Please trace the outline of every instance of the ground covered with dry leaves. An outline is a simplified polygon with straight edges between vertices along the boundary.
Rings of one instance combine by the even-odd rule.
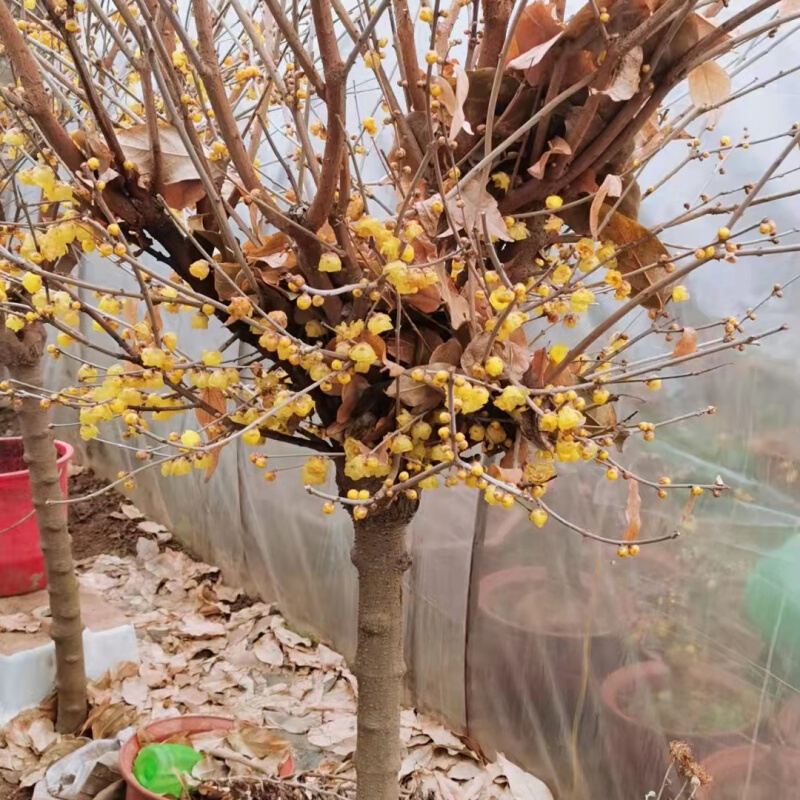
[[[340,654],[309,636],[293,629],[273,606],[253,601],[221,581],[218,569],[194,559],[174,546],[168,531],[143,517],[133,506],[117,499],[113,510],[105,509],[108,520],[134,537],[135,545],[115,548],[119,554],[102,553],[79,561],[80,581],[122,611],[138,633],[140,663],[122,663],[90,686],[91,711],[82,737],[62,737],[53,731],[53,702],[23,713],[0,731],[0,797],[22,796],[41,780],[48,766],[91,739],[107,738],[132,725],[180,714],[208,714],[229,717],[258,726],[263,733],[246,738],[213,733],[205,747],[236,751],[245,758],[254,758],[275,777],[291,775],[287,788],[314,797],[318,788],[346,797],[354,795],[355,772],[351,760],[355,745],[357,685]],[[406,708],[402,717],[402,737],[406,750],[401,770],[404,795],[418,798],[439,797],[455,800],[545,800],[550,795],[541,783],[504,759],[488,764],[457,736],[431,718]],[[235,760],[224,764],[230,778],[243,771]],[[252,795],[271,797],[275,792],[263,787]],[[39,622],[32,614],[31,627]]]

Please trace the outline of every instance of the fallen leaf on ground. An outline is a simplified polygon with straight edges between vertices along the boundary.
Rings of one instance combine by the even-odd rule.
[[[180,631],[183,635],[194,638],[206,638],[220,636],[224,636],[226,632],[225,626],[222,623],[213,621],[197,616],[189,616],[182,624]]]
[[[267,665],[276,667],[281,666],[284,662],[284,654],[278,642],[272,632],[267,631],[255,644],[253,648],[253,652],[258,660]]]
[[[553,800],[551,792],[543,782],[534,776],[526,772],[505,758],[503,754],[498,754],[497,762],[508,781],[509,787],[514,800]]]
[[[136,525],[138,529],[145,533],[156,535],[168,531],[165,527],[159,523],[149,520],[143,520]],[[160,537],[158,541],[161,541]]]
[[[29,615],[22,612],[0,616],[0,633],[12,632],[35,633],[41,629],[41,621],[34,618]]]

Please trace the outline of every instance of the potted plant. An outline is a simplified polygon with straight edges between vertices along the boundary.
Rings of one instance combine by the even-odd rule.
[[[800,783],[800,752],[776,746],[743,746],[719,751],[703,761],[702,765],[712,777],[711,783],[698,789],[695,796],[696,800],[774,800],[796,796],[798,783]]]
[[[47,584],[44,559],[35,512],[29,469],[24,457],[24,446],[22,437],[0,437],[0,597],[19,595],[43,589]],[[60,490],[64,496],[67,492],[68,465],[73,455],[73,448],[65,442],[55,441]]]
[[[497,571],[479,582],[475,624],[470,636],[482,646],[468,651],[470,704],[468,711],[469,727],[479,738],[482,726],[492,727],[497,749],[535,769],[559,789],[560,782],[574,778],[570,744],[574,734],[594,736],[597,726],[597,707],[594,701],[604,676],[624,662],[624,633],[632,620],[631,605],[614,592],[607,573],[566,570],[562,574],[544,566],[519,566]]]
[[[699,759],[717,750],[738,745],[752,734],[759,712],[759,693],[735,674],[711,663],[699,663],[691,650],[676,640],[665,652],[666,661],[654,660],[626,666],[610,674],[603,683],[601,690],[603,738],[608,749],[608,757],[622,790],[631,793],[645,786],[658,786],[666,768],[666,742],[673,740],[685,741]]]

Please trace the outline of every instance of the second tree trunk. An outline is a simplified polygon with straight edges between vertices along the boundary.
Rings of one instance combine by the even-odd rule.
[[[23,397],[17,409],[24,446],[24,458],[29,471],[33,500],[45,563],[52,622],[50,632],[55,646],[57,695],[58,707],[56,727],[61,732],[73,732],[80,728],[87,715],[86,683],[82,637],[83,627],[80,614],[78,581],[75,575],[65,506],[52,502],[62,500],[56,450],[49,424],[49,413],[35,396]],[[0,361],[6,362],[12,382],[21,387],[41,387],[40,358],[43,336],[37,326],[29,326],[19,339],[8,331],[0,342]]]

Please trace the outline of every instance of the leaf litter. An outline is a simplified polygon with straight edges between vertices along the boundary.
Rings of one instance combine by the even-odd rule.
[[[310,798],[318,788],[345,797],[354,796],[355,772],[352,762],[356,741],[357,682],[340,654],[308,635],[293,630],[274,605],[256,602],[237,609],[232,605],[244,592],[223,584],[218,570],[152,538],[139,538],[135,557],[103,554],[79,564],[79,581],[88,586],[101,586],[109,603],[123,611],[137,632],[140,662],[122,662],[88,686],[90,712],[82,732],[65,736],[54,731],[55,703],[52,697],[38,707],[22,712],[0,731],[0,777],[9,783],[37,787],[38,796],[47,800],[54,772],[66,757],[95,740],[113,740],[150,721],[193,713],[228,717],[238,722],[233,730],[196,734],[184,741],[205,754],[195,777],[208,796],[237,780],[285,781]],[[547,786],[499,756],[496,763],[488,763],[460,737],[431,717],[407,708],[402,711],[401,737],[405,748],[400,773],[404,796],[484,800],[553,800]],[[5,626],[25,629],[31,621],[4,619]],[[133,508],[120,511],[127,519],[140,519]]]

